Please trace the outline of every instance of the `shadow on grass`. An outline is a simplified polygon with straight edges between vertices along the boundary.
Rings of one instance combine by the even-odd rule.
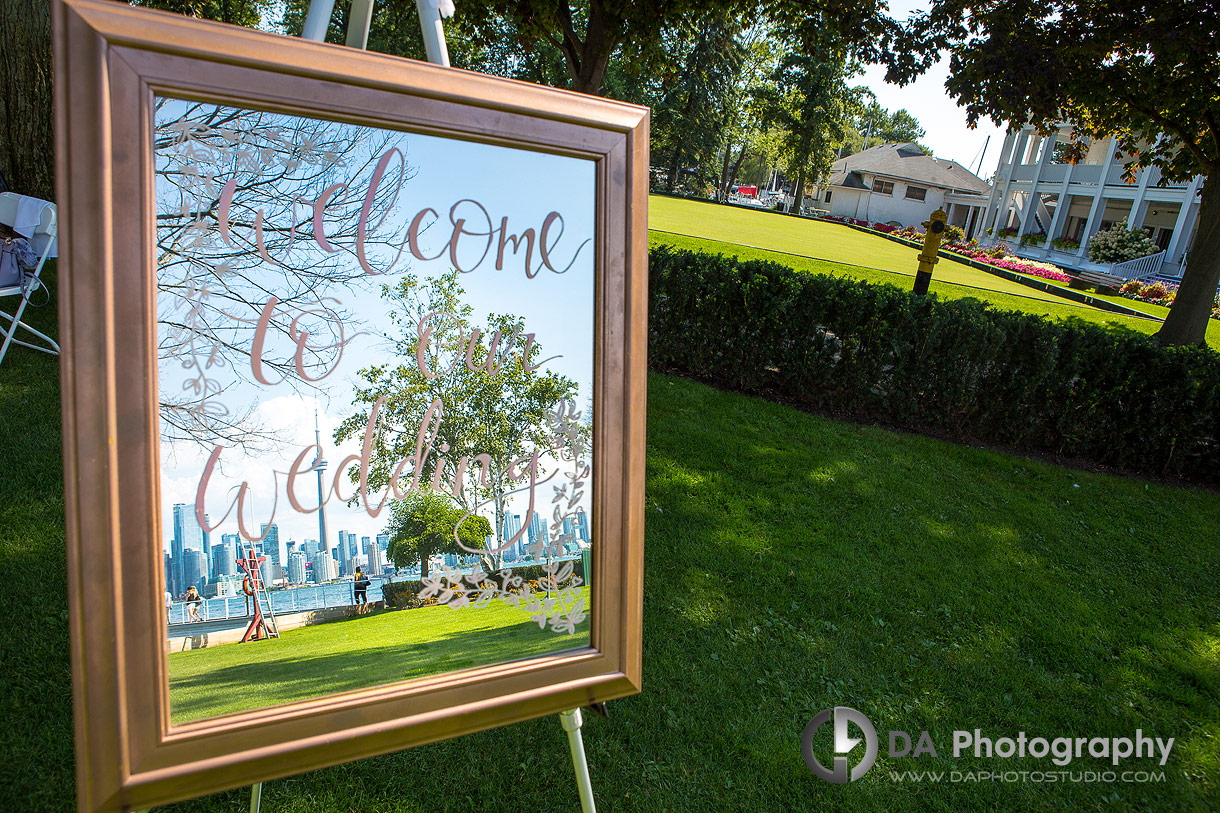
[[[6,767],[0,774],[0,805],[10,809],[56,810],[74,807],[72,694],[69,662],[58,357],[12,345],[0,365],[0,574],[0,663],[0,694],[5,712],[0,731],[0,750]],[[23,321],[56,338],[56,267],[52,260],[41,275],[51,291],[51,306],[26,309]],[[13,314],[16,297],[0,298],[0,309]]]
[[[296,654],[291,630],[282,639],[237,646],[250,660],[211,668],[207,667],[209,648],[193,652],[197,673],[190,675],[175,674],[175,658],[170,658],[170,687],[173,722],[179,723],[329,695],[425,676],[552,653],[585,645],[588,639],[587,632],[561,636],[540,629],[536,623],[528,620],[508,626],[459,629],[426,640],[351,647],[333,654]],[[387,614],[401,621],[418,610]],[[221,650],[232,661],[232,647]],[[343,626],[359,628],[352,620]]]
[[[750,703],[684,707],[683,725],[715,732],[718,719],[736,719],[744,740],[773,751],[783,731],[790,746],[758,802],[810,789],[795,744],[805,722],[819,710],[839,703],[861,709],[881,729],[927,730],[946,752],[954,729],[980,727],[1002,737],[1023,730],[1049,735],[1134,736],[1135,728],[1180,742],[1165,786],[1107,786],[1104,794],[1140,807],[1196,807],[1217,800],[1217,702],[1220,698],[1218,571],[1207,551],[1217,532],[1217,495],[1196,490],[1164,488],[1129,479],[1090,475],[921,438],[809,418],[760,402],[654,376],[651,380],[648,497],[649,579],[669,589],[651,592],[649,639],[666,641],[665,661],[701,656],[713,685],[698,692],[702,698],[750,696]],[[1090,804],[1098,787],[1018,785],[939,788],[933,797],[947,809]],[[882,779],[852,787],[859,809],[893,809],[916,804],[916,791]],[[988,762],[916,764],[883,756],[873,774],[892,769],[997,768]],[[699,555],[684,555],[674,541],[699,537]],[[676,683],[631,701],[652,707]],[[1029,761],[1003,768],[1045,767]],[[749,775],[765,771],[760,758]]]

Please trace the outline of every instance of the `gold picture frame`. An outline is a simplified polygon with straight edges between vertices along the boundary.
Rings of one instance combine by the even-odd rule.
[[[58,200],[62,219],[59,299],[66,511],[79,809],[86,811],[143,808],[426,743],[636,693],[641,687],[647,265],[648,114],[647,108],[380,55],[139,9],[103,0],[55,0],[54,9]],[[589,647],[437,675],[184,724],[171,724],[167,679],[158,443],[151,113],[156,94],[507,146],[587,159],[595,163],[593,358],[593,531],[598,550]]]

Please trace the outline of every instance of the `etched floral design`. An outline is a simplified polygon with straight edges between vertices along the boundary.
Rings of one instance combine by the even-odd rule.
[[[446,566],[438,572],[423,579],[418,598],[446,605],[452,609],[481,608],[494,601],[522,610],[541,628],[562,634],[571,634],[588,616],[586,601],[580,588],[585,582],[576,572],[573,561],[557,561],[565,547],[574,541],[574,527],[591,473],[588,425],[582,421],[582,415],[569,399],[546,413],[550,438],[550,452],[557,463],[559,484],[554,486],[547,535],[538,535],[525,549],[535,560],[545,559],[544,575],[535,582],[528,582],[508,568],[489,575],[478,563],[468,575],[460,569]]]

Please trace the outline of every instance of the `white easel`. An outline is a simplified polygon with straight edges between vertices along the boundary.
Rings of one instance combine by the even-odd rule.
[[[449,68],[449,60],[441,18],[443,4],[446,17],[453,15],[452,0],[415,0],[428,61]],[[577,708],[560,713],[560,722],[567,735],[583,813],[596,813],[588,767],[583,746],[581,710]],[[351,0],[348,29],[345,45],[363,50],[366,48],[373,9],[374,0]],[[323,42],[333,12],[335,0],[311,0],[302,32],[302,38]],[[252,785],[250,813],[260,813],[262,782]]]

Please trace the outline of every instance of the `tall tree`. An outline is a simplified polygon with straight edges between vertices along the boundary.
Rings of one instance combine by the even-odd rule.
[[[666,191],[673,192],[676,186],[681,187],[680,177],[690,164],[701,170],[693,181],[701,189],[709,178],[709,169],[730,114],[732,93],[743,62],[744,50],[737,38],[741,24],[721,13],[705,15],[695,23],[684,41],[675,76],[653,108],[653,148],[668,168]]]
[[[834,159],[834,147],[844,138],[843,123],[849,113],[857,94],[846,85],[849,70],[843,48],[821,42],[810,52],[789,54],[783,58],[773,75],[774,89],[768,89],[762,94],[766,122],[776,124],[785,132],[784,144],[791,161],[791,170],[796,180],[793,206],[799,211],[807,180],[818,181],[827,174]]]
[[[770,27],[763,22],[757,22],[746,29],[741,38],[742,56],[741,67],[725,101],[726,117],[721,132],[721,164],[716,195],[717,200],[726,201],[735,183],[739,172],[746,158],[753,154],[776,155],[776,132],[764,126],[765,108],[763,101],[771,76],[783,55],[787,52],[782,40],[773,36]]]
[[[54,197],[54,158],[55,150],[52,99],[52,67],[50,3],[45,0],[5,0],[0,5],[0,170],[14,191],[48,200]]]
[[[910,113],[904,109],[901,109],[890,115],[880,131],[880,136],[887,142],[909,142],[918,144],[919,140],[926,135],[926,131]]]
[[[1220,37],[1220,10],[1214,0],[1162,0],[1154,4],[1125,0],[1043,0],[935,0],[930,12],[912,19],[907,36],[953,49],[947,90],[965,106],[971,123],[986,115],[998,122],[1031,123],[1047,130],[1065,120],[1075,125],[1078,135],[1093,139],[1115,136],[1118,150],[1138,157],[1130,169],[1158,167],[1168,181],[1183,182],[1198,174],[1206,175],[1197,231],[1181,287],[1158,337],[1163,344],[1202,345],[1220,277],[1220,79],[1216,43]],[[899,78],[911,78],[919,69],[911,65],[898,68]],[[1074,158],[1083,156],[1084,140],[1073,143]]]
[[[687,21],[722,12],[745,21],[760,13],[789,26],[811,26],[847,42],[856,43],[856,56],[867,62],[885,62],[895,68],[931,64],[931,52],[886,16],[886,4],[877,0],[771,0],[762,4],[731,0],[640,0],[636,3],[619,0],[472,0],[458,5],[458,14],[470,23],[469,34],[489,43],[502,38],[505,24],[521,38],[517,43],[523,56],[535,52],[556,50],[563,56],[570,90],[602,94],[611,60],[621,60],[645,66],[659,66],[663,55],[661,33]]]

